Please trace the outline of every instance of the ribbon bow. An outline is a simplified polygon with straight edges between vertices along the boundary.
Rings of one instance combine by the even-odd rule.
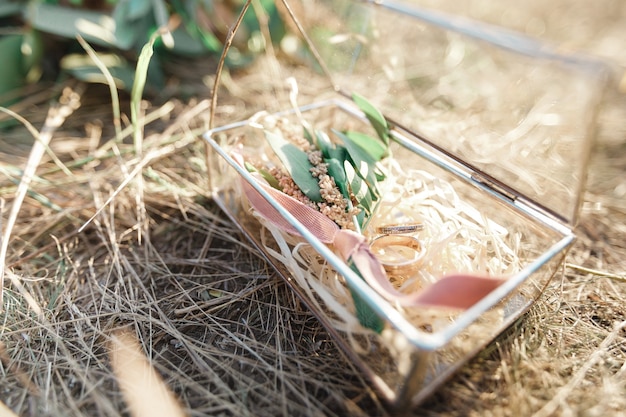
[[[495,278],[466,274],[453,274],[445,276],[422,291],[408,295],[395,289],[388,279],[385,271],[378,259],[372,253],[364,236],[350,230],[342,229],[328,217],[269,185],[259,181],[262,187],[323,243],[332,244],[346,262],[352,261],[366,282],[383,297],[402,306],[413,306],[447,308],[461,310],[468,309],[504,282],[503,278]],[[246,180],[241,179],[243,190],[251,205],[262,217],[285,232],[300,236],[299,232],[255,189]]]

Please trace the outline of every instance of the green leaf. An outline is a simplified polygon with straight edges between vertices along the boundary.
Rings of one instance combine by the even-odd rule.
[[[368,119],[380,138],[387,147],[389,144],[389,127],[387,121],[379,110],[366,99],[355,92],[352,96],[353,100],[365,115],[367,119]]]
[[[137,62],[134,82],[131,93],[131,97],[132,105],[131,110],[135,108],[139,109],[139,103],[141,99],[146,83],[148,69],[154,50],[154,44],[158,37],[156,33],[151,38],[149,42],[143,46]]]
[[[360,177],[366,181],[368,186],[373,190],[375,197],[379,194],[377,190],[377,175],[376,161],[368,152],[364,150],[343,133],[335,130],[332,131],[341,139],[344,144],[352,164]]]
[[[379,334],[381,333],[384,328],[384,322],[365,300],[357,293],[353,289],[349,287],[355,307],[357,317],[361,325],[374,331]],[[362,275],[353,262],[349,259],[349,267],[358,275],[363,279]]]
[[[334,156],[331,156],[331,153],[334,148],[334,146],[326,133],[321,131],[315,131],[315,139],[316,137],[315,143],[316,147],[321,151],[324,158],[334,158]]]
[[[70,39],[75,39],[77,33],[81,34],[87,42],[104,46],[115,46],[122,49],[127,49],[132,46],[140,30],[137,26],[133,27],[133,32],[123,39],[118,36],[119,25],[115,21],[115,32],[112,31],[111,25],[106,25],[102,22],[111,22],[111,17],[106,14],[89,10],[64,7],[36,2],[31,2],[26,10],[26,19],[32,27],[38,30]],[[121,1],[120,5],[126,3]]]
[[[365,134],[361,132],[351,131],[344,132],[345,136],[349,138],[354,144],[360,147],[372,157],[375,161],[379,161],[384,157],[388,156],[388,148],[386,147],[378,140],[369,135]]]
[[[364,210],[361,210],[356,216],[358,224],[359,224],[362,230],[365,229],[367,219],[365,218],[366,214]]]
[[[268,183],[271,187],[277,189],[277,190],[281,190],[278,180],[268,171],[264,169],[259,169],[258,171]]]
[[[27,76],[27,81],[36,81],[36,79],[31,79],[32,75],[29,78],[29,72],[32,74],[32,71],[36,68],[38,68],[44,55],[42,33],[32,30],[23,34],[23,42],[21,47],[22,57],[22,70]],[[6,61],[0,61],[1,62],[8,62]]]
[[[348,154],[347,150],[344,146],[340,145],[336,145],[331,149],[329,150],[328,157],[329,158],[335,159],[339,161],[343,161],[347,159],[348,158]]]
[[[341,163],[336,159],[325,159],[325,161],[328,165],[328,173],[334,180],[338,188],[342,194],[345,199],[350,199],[350,195],[345,171]]]
[[[140,104],[146,83],[151,58],[154,52],[154,45],[159,36],[159,32],[155,32],[150,38],[149,42],[144,45],[138,58],[133,85],[132,84],[131,97],[131,120],[133,127],[133,134],[136,153],[141,146],[142,136],[142,127],[139,118],[140,108]]]
[[[310,143],[314,143],[314,139],[312,134],[310,130],[305,126],[304,125],[302,126],[303,130],[303,135],[306,140]]]
[[[244,161],[244,166],[248,172],[258,172],[257,168],[254,165],[247,161]]]
[[[383,171],[381,171],[377,166],[374,172],[377,180],[378,181],[383,181],[386,177],[386,176]]]
[[[377,161],[370,153],[359,145],[354,142],[351,138],[344,133],[333,129],[333,133],[338,136],[343,143],[349,155],[355,163],[356,166],[359,166],[362,162],[369,166],[373,167]]]
[[[0,67],[0,95],[7,92],[20,87],[25,83],[25,73],[22,69],[22,55],[21,50],[23,39],[23,35],[8,35],[0,38],[0,60],[3,64]],[[4,105],[7,103],[0,103]]]
[[[258,169],[253,165],[245,160],[244,165],[248,172],[256,172],[260,174],[268,183],[271,187],[280,190],[280,186],[278,180],[268,171],[264,169]]]
[[[309,161],[306,153],[280,136],[266,130],[265,135],[268,142],[285,167],[287,171],[301,191],[310,199],[315,202],[321,202],[322,200],[320,189],[317,179],[312,176],[310,171],[313,166]]]
[[[5,106],[11,105],[16,98],[2,97],[3,94],[22,87],[27,84],[38,80],[40,73],[40,63],[42,58],[43,52],[42,40],[38,32],[33,30],[29,31],[14,33],[10,30],[7,30],[8,33],[0,36],[0,105]]]
[[[115,46],[124,50],[128,50],[135,46],[137,47],[146,40],[151,28],[155,25],[152,16],[147,14],[141,18],[133,20],[128,17],[139,13],[132,8],[137,6],[128,1],[120,1],[115,7],[112,14],[114,22],[114,30],[113,34]]]
[[[358,206],[368,213],[371,213],[372,199],[372,195],[369,188],[364,180],[355,170],[349,161],[344,161],[344,165],[347,181],[358,204]]]

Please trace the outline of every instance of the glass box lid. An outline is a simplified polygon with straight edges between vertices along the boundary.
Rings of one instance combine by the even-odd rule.
[[[326,75],[335,88],[347,94],[356,92],[374,102],[391,121],[470,169],[474,180],[489,184],[512,198],[528,202],[568,224],[575,224],[584,186],[585,174],[594,132],[596,115],[606,79],[603,64],[585,57],[557,52],[541,42],[517,33],[458,17],[422,9],[407,2],[331,0],[287,0],[288,7],[300,29],[303,42],[308,44],[312,62],[317,71]]]

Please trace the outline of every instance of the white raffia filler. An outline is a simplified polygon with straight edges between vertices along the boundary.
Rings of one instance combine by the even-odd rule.
[[[510,234],[505,227],[485,217],[475,208],[464,201],[456,192],[452,184],[422,170],[402,168],[393,158],[386,161],[387,178],[383,184],[381,203],[365,234],[372,233],[380,224],[418,221],[424,224],[424,228],[416,234],[427,249],[426,257],[420,270],[411,277],[390,277],[395,286],[406,293],[417,291],[446,274],[459,271],[497,276],[509,275],[520,270],[519,248],[520,236]],[[351,294],[344,281],[309,245],[300,238],[286,234],[256,215],[276,243],[268,242],[266,234],[262,233],[262,241],[268,253],[288,268],[294,280],[320,312],[324,313],[335,329],[347,335],[357,353],[365,352],[370,348],[366,338],[359,337],[357,341],[354,336],[370,334],[371,330],[362,327],[356,316]],[[416,325],[434,332],[450,323],[456,313],[429,309],[396,307],[401,311]],[[391,352],[399,349],[393,347],[397,342],[389,332],[382,332]]]
[[[407,149],[396,147],[391,151],[397,153],[398,158],[388,157],[381,162],[387,178],[379,184],[381,197],[373,216],[363,233],[370,239],[376,238],[376,229],[388,224],[423,224],[423,228],[412,234],[423,244],[426,253],[418,271],[410,276],[389,276],[390,281],[397,289],[406,294],[416,293],[446,275],[457,273],[471,273],[495,277],[506,277],[521,270],[521,261],[518,256],[521,249],[521,237],[482,213],[455,190],[454,180],[448,181],[423,169],[414,169],[417,156],[408,164],[401,162]],[[386,328],[379,337],[371,338],[373,331],[361,325],[357,317],[352,296],[343,278],[303,239],[287,233],[251,210],[262,225],[260,240],[268,254],[286,267],[297,285],[318,314],[323,314],[332,327],[346,337],[355,353],[366,356],[382,349],[387,351],[399,366],[405,350],[402,339],[394,329]],[[432,308],[404,307],[394,305],[411,323],[427,332],[436,332],[450,325],[459,312]],[[260,138],[259,132],[266,129],[289,138],[295,144],[300,140],[303,120],[301,114],[298,123],[261,113],[256,116],[251,124],[251,138]],[[251,163],[267,167],[279,164],[264,140],[252,139],[256,145],[245,154]],[[485,314],[472,330],[490,332],[502,321],[502,310],[496,309]],[[471,343],[471,335],[453,342],[447,349],[466,349],[458,344]],[[436,366],[437,360],[433,360],[431,365]],[[336,122],[330,121],[332,127]]]

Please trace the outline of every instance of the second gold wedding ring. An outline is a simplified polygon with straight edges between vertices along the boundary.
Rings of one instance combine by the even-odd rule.
[[[414,273],[418,270],[425,255],[425,251],[420,241],[415,237],[403,235],[386,234],[375,238],[371,243],[370,248],[372,252],[379,260],[387,272],[399,275],[409,275]]]
[[[390,235],[407,234],[414,233],[423,229],[424,225],[421,223],[405,223],[403,224],[392,224],[376,227],[376,233],[382,235]]]

